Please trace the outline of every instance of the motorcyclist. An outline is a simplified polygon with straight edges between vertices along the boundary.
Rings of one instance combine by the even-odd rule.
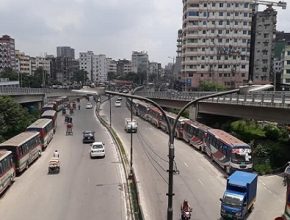
[[[181,215],[182,219],[190,219],[191,215],[190,212],[192,212],[192,208],[190,206],[187,200],[184,200],[181,206]]]
[[[53,154],[53,157],[59,158],[59,153],[56,149]]]

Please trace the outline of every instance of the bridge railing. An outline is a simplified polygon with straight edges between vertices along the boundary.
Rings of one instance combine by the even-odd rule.
[[[13,95],[30,94],[37,94],[54,93],[67,93],[71,91],[67,89],[59,89],[41,88],[0,88],[0,95]]]
[[[280,108],[290,108],[290,92],[263,92],[255,92],[243,95],[239,94],[231,94],[210,99],[202,101],[205,102],[226,103],[231,104],[250,105],[255,106],[268,106]],[[215,93],[216,92],[157,92],[159,91],[153,92],[146,92],[142,91],[137,93],[139,95],[151,98],[160,99],[187,101],[193,100],[202,96],[203,96]]]

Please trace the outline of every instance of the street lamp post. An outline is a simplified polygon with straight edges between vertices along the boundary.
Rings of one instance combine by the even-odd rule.
[[[173,218],[173,195],[174,197],[173,188],[174,163],[174,156],[175,158],[174,151],[174,132],[177,125],[178,120],[183,112],[185,111],[185,109],[192,105],[196,104],[200,101],[211,98],[213,98],[225,95],[234,93],[238,93],[243,94],[256,91],[264,90],[268,89],[273,88],[273,85],[264,85],[262,86],[252,85],[250,86],[245,86],[238,88],[240,89],[235,89],[227,91],[220,92],[213,94],[201,97],[194,100],[185,105],[179,112],[174,122],[172,127],[171,127],[168,119],[164,110],[155,102],[147,98],[139,96],[119,93],[118,92],[106,91],[107,94],[114,95],[124,96],[128,98],[136,99],[148,102],[156,107],[161,111],[162,115],[165,119],[168,128],[169,140],[169,156],[168,183],[168,190],[167,194],[168,198],[167,215],[167,220],[172,220]]]

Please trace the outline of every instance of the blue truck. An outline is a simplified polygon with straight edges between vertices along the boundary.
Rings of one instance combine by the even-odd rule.
[[[254,205],[256,199],[257,187],[257,181],[258,177],[257,174],[247,172],[239,171],[235,171],[232,175],[227,178],[227,183],[226,190],[224,193],[223,198],[220,199],[221,203],[221,209],[220,213],[223,218],[236,219],[240,220],[241,219],[245,219],[248,213],[250,213]]]

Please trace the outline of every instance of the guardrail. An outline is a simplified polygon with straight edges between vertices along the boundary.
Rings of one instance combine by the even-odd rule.
[[[258,106],[268,106],[280,108],[290,108],[290,92],[254,92],[247,94],[243,95],[239,94],[233,94],[222,96],[215,98],[201,101],[204,102],[226,103],[231,104],[249,105]],[[181,101],[190,101],[203,96],[215,93],[216,92],[189,92],[185,93],[179,92],[181,93],[171,92],[146,92],[142,91],[136,93],[139,95],[144,96],[149,98],[162,99]]]

